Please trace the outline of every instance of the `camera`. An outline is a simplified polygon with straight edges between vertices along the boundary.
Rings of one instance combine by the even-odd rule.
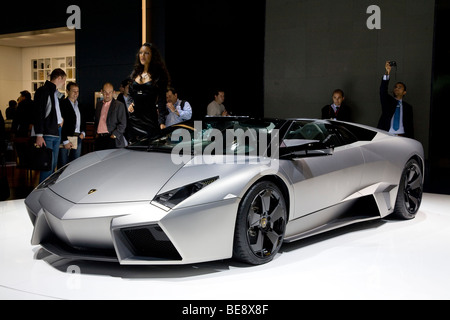
[[[390,61],[389,64],[391,67],[397,67],[397,62],[395,61]]]

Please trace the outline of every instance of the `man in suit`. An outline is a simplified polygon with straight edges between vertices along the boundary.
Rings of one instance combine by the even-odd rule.
[[[79,91],[79,87],[77,83],[73,82],[69,82],[66,88],[68,96],[66,99],[60,101],[61,112],[64,120],[61,137],[62,145],[60,148],[58,162],[58,168],[61,168],[81,156],[82,146],[82,142],[85,138],[86,134],[86,125],[85,110],[78,104]],[[77,139],[76,146],[74,146],[68,137],[76,137]]]
[[[345,99],[345,95],[342,89],[336,89],[333,93],[332,98],[333,100],[333,104],[324,106],[322,109],[322,119],[330,119],[344,121],[351,122],[350,108],[344,103]]]
[[[389,132],[396,135],[414,138],[413,110],[412,106],[403,100],[403,99],[406,94],[406,85],[401,82],[396,83],[394,87],[393,96],[389,95],[388,91],[389,85],[390,75],[392,68],[390,61],[387,61],[385,66],[386,72],[382,80],[380,88],[380,96],[382,108],[382,114],[379,121],[378,128]]]
[[[96,137],[95,144],[95,151],[120,148],[126,147],[124,135],[127,125],[126,109],[124,104],[114,99],[114,86],[110,83],[105,83],[103,87],[102,92],[104,99],[97,104],[95,120]]]

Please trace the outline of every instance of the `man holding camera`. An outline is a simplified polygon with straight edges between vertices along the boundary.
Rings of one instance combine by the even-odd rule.
[[[382,108],[382,114],[378,124],[378,128],[389,132],[396,135],[414,138],[413,111],[412,106],[403,100],[403,99],[406,94],[406,85],[401,82],[396,83],[394,87],[393,96],[389,95],[388,91],[391,71],[394,66],[396,67],[396,61],[387,61],[385,67],[386,73],[383,78],[380,89],[380,96]]]

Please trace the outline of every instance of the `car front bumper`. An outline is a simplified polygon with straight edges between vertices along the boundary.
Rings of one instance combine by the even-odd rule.
[[[34,226],[31,245],[40,245],[50,252],[59,256],[71,259],[118,262],[123,265],[180,265],[232,258],[235,223],[240,200],[238,197],[217,202],[167,211],[148,202],[113,203],[99,204],[75,204],[59,196],[48,189],[34,191],[24,202]]]

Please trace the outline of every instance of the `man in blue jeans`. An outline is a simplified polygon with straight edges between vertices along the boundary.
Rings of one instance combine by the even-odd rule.
[[[58,161],[58,169],[80,157],[82,152],[82,143],[85,138],[86,124],[86,110],[78,103],[79,91],[79,85],[74,82],[69,82],[67,85],[67,98],[60,101],[60,107],[64,123],[61,136],[61,142]],[[73,145],[69,137],[73,137],[75,145]]]
[[[59,148],[61,141],[61,129],[63,125],[63,120],[60,109],[59,100],[64,96],[57,90],[64,88],[67,76],[65,72],[61,69],[55,69],[51,74],[50,81],[48,81],[40,88],[35,92],[35,104],[36,112],[32,135],[36,137],[36,145],[39,147],[45,146],[51,149],[53,157],[52,168],[50,171],[40,172],[40,183],[47,179],[51,175],[53,174],[56,168],[58,160]]]

